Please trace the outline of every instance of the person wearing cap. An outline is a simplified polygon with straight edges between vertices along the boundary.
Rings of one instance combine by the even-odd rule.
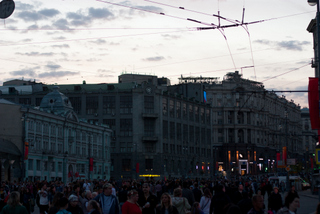
[[[67,211],[71,212],[73,214],[84,214],[82,209],[78,204],[79,201],[77,196],[73,195],[70,195],[69,198],[69,205],[67,209]]]
[[[108,183],[105,183],[103,187],[103,192],[94,198],[94,200],[98,202],[100,206],[102,213],[103,214],[119,214],[119,204],[117,199],[116,196],[112,195],[112,184]]]
[[[268,200],[268,209],[272,211],[274,212],[272,213],[276,213],[280,208],[281,210],[282,204],[283,206],[282,202],[282,198],[279,192],[278,186],[277,188],[276,185],[273,189],[273,191],[269,197]]]

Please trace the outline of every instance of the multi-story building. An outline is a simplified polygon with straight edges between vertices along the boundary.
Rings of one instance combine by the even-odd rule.
[[[1,180],[17,180],[22,178],[32,180],[62,180],[65,182],[79,177],[95,179],[99,178],[104,179],[110,179],[110,140],[112,131],[106,126],[97,125],[80,119],[78,117],[72,109],[72,105],[67,97],[58,91],[58,87],[54,87],[52,92],[44,96],[39,107],[34,107],[14,104],[3,100],[0,105],[0,109],[1,118],[0,125],[1,129],[0,132],[1,142],[6,145],[0,146],[7,149],[2,150],[1,161],[2,165],[1,176]]]
[[[118,84],[89,84],[59,85],[60,89],[69,99],[79,117],[86,118],[89,122],[109,125],[113,132],[110,144],[111,152],[111,176],[115,178],[124,177],[149,176],[196,177],[202,176],[207,177],[212,176],[216,172],[252,173],[276,171],[276,154],[281,152],[283,147],[288,145],[290,157],[302,158],[301,122],[300,107],[291,101],[286,100],[284,96],[280,97],[271,91],[264,90],[262,83],[243,79],[239,72],[227,74],[222,82],[215,78],[180,78],[180,83],[172,86],[166,78],[158,78],[154,76],[131,74],[120,75]],[[54,85],[42,85],[42,91],[36,83],[37,88],[30,89],[30,85],[20,86],[9,85],[0,87],[2,91],[1,97],[17,103],[39,106],[43,96],[53,89]],[[28,87],[29,94],[22,93],[22,87]]]

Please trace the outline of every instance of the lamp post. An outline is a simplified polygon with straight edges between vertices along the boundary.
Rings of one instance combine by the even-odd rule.
[[[289,150],[288,147],[288,112],[286,108],[285,113],[285,118],[286,134],[286,165],[287,163]],[[290,190],[289,174],[289,170],[287,173],[286,180],[286,189],[288,193]]]

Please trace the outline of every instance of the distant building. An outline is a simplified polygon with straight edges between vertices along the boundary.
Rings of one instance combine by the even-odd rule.
[[[58,87],[54,87],[52,92],[44,96],[39,107],[37,108],[5,102],[0,103],[0,112],[1,116],[0,127],[0,143],[10,145],[5,147],[10,151],[2,150],[1,160],[3,167],[1,173],[1,180],[23,179],[36,180],[61,180],[65,182],[79,178],[104,179],[110,179],[110,138],[112,131],[106,126],[100,126],[80,120],[73,110],[72,106],[68,98],[63,94],[58,91]],[[20,164],[23,160],[24,164]]]
[[[215,174],[254,174],[264,172],[277,172],[276,161],[277,153],[281,153],[284,146],[288,145],[289,156],[302,161],[303,153],[300,106],[291,101],[286,100],[284,96],[279,97],[271,91],[265,90],[262,83],[244,79],[237,71],[226,75],[222,81],[214,77],[181,77],[178,85],[171,85],[167,79],[149,75],[125,74],[119,76],[119,83],[111,84],[85,84],[59,85],[60,91],[68,96],[76,114],[92,123],[108,125],[113,131],[110,142],[111,158],[110,163],[111,177],[116,178],[157,176],[178,177],[211,177]],[[42,91],[33,92],[29,94],[18,93],[8,94],[2,93],[1,97],[13,102],[35,106],[40,106],[43,96],[54,89],[54,85],[41,85]],[[12,88],[18,87],[11,84]]]

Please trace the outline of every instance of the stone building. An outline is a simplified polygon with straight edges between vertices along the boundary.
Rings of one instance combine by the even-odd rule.
[[[58,91],[58,87],[54,87],[52,92],[45,95],[42,100],[40,106],[34,107],[23,105],[19,105],[7,102],[0,104],[1,112],[0,130],[1,142],[11,145],[9,146],[5,145],[6,150],[2,150],[3,156],[2,160],[3,169],[1,172],[1,180],[20,180],[20,178],[32,180],[60,180],[65,181],[80,178],[92,178],[110,179],[110,139],[112,131],[106,126],[101,126],[79,119],[75,113],[69,100],[66,96]]]
[[[290,156],[297,158],[302,158],[302,136],[300,107],[293,102],[286,100],[284,96],[278,96],[274,92],[265,90],[262,83],[244,79],[237,71],[226,75],[221,82],[215,77],[207,78],[180,78],[180,83],[176,85],[170,85],[169,79],[148,75],[124,74],[119,76],[119,83],[113,84],[85,84],[59,85],[61,92],[68,96],[76,114],[92,123],[104,124],[109,126],[113,132],[110,142],[111,158],[110,168],[112,177],[116,178],[125,177],[163,176],[180,177],[211,177],[215,174],[226,174],[226,172],[237,174],[253,174],[261,172],[273,172],[277,171],[275,163],[277,153],[281,153],[284,146],[288,145]],[[54,85],[43,85],[39,92],[39,86],[32,88],[31,93],[27,94],[20,93],[23,89],[17,90],[15,85],[4,87],[1,97],[13,102],[35,106],[39,106],[44,95],[53,90]]]

